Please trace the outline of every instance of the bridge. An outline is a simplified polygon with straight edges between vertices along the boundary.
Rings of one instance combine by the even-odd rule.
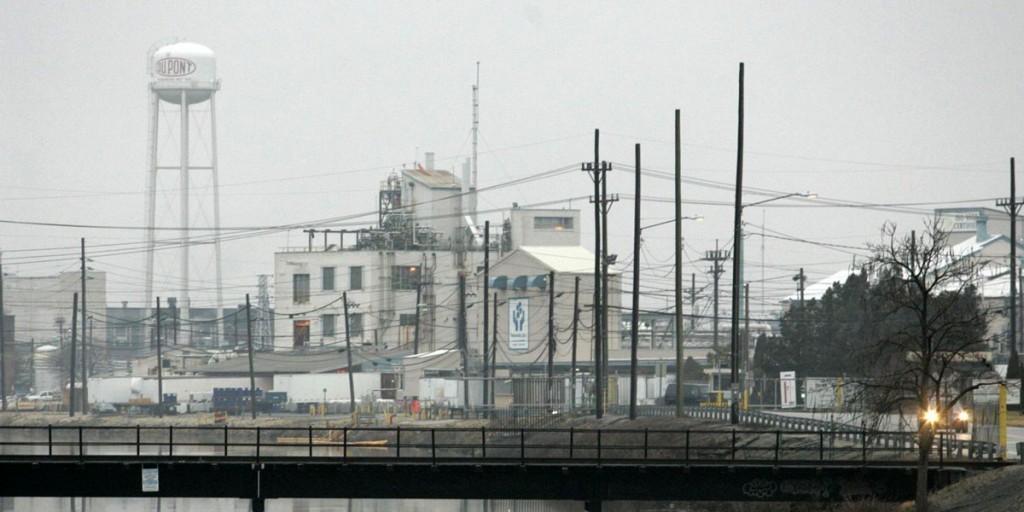
[[[866,498],[900,502],[914,497],[916,444],[907,432],[852,431],[848,428],[810,431],[718,428],[681,430],[641,430],[549,428],[497,428],[351,427],[333,428],[48,426],[44,427],[0,427],[0,496],[164,497],[235,498],[252,500],[253,511],[263,511],[266,499],[289,498],[547,499],[585,501],[589,510],[599,510],[602,502],[614,500],[704,501],[830,501]],[[986,451],[952,443],[936,444],[928,479],[933,489],[957,480],[970,470],[992,468],[1007,464]]]

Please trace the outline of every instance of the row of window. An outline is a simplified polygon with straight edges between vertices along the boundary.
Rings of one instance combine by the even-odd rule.
[[[391,281],[393,290],[415,290],[420,282],[421,267],[417,265],[396,265],[391,268]],[[293,274],[293,303],[308,303],[311,297],[310,274]],[[335,291],[335,267],[321,267],[321,291]],[[363,266],[358,266],[349,267],[349,290],[363,290]]]
[[[311,320],[293,320],[293,344],[294,348],[299,348],[307,345],[310,340],[310,332]],[[334,337],[338,336],[337,326],[339,314],[325,314],[320,316],[321,322],[321,330],[322,337]],[[349,334],[354,337],[362,336],[364,330],[363,317],[363,313],[349,313]]]

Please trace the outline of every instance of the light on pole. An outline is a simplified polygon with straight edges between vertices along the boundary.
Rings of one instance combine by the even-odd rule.
[[[732,297],[730,373],[730,424],[738,424],[739,406],[738,396],[741,389],[739,370],[740,365],[747,357],[746,353],[742,354],[742,361],[740,351],[742,345],[739,338],[739,328],[741,305],[741,295],[743,288],[743,241],[742,214],[744,209],[763,204],[792,197],[799,197],[811,199],[816,198],[816,194],[807,192],[803,193],[790,193],[747,204],[741,204],[737,201],[734,230],[733,270]]]

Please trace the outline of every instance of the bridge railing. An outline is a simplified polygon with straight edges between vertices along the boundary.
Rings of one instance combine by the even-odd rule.
[[[115,457],[180,458],[195,457],[258,461],[285,457],[345,461],[402,460],[410,462],[467,461],[483,462],[490,461],[611,463],[623,461],[646,461],[670,464],[730,462],[782,464],[806,462],[876,462],[913,460],[917,455],[912,432],[853,431],[848,428],[792,430],[774,429],[709,429],[665,430],[545,428],[443,428],[401,427],[287,428],[207,426],[192,427],[150,426],[102,427],[76,426],[19,427],[4,426],[0,428],[0,458],[92,458]],[[995,459],[998,455],[990,446],[962,446],[940,437],[935,455],[937,460],[976,458]]]

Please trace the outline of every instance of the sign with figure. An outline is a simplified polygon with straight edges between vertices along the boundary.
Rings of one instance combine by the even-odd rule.
[[[509,350],[529,350],[529,298],[513,298],[508,300],[509,336]]]

